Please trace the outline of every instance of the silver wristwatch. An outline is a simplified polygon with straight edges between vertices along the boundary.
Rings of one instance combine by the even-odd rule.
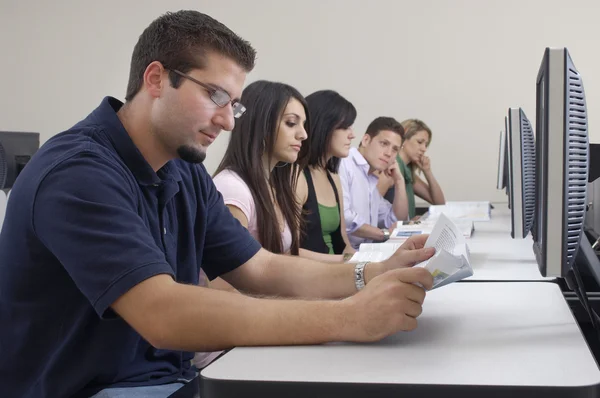
[[[382,233],[383,231],[384,237],[383,241],[387,241],[390,237],[390,231],[387,229],[381,229]]]
[[[357,290],[359,291],[365,287],[365,283],[364,272],[365,266],[370,262],[360,262],[356,264],[354,273],[355,283]]]

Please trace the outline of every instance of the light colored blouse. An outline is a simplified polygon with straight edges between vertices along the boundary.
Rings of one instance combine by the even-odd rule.
[[[253,237],[260,243],[258,235],[257,218],[256,207],[250,190],[248,186],[237,173],[230,170],[224,170],[214,177],[213,180],[218,190],[222,195],[225,204],[239,208],[246,217],[248,221],[248,230]],[[282,242],[283,252],[286,253],[290,251],[292,240],[292,233],[286,221],[282,233]]]

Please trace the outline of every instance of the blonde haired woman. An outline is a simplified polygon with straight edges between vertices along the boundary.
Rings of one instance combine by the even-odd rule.
[[[403,143],[396,159],[400,170],[404,178],[408,202],[409,219],[413,219],[416,215],[415,204],[415,195],[431,204],[445,204],[445,200],[443,192],[432,171],[430,158],[425,154],[432,140],[432,131],[424,122],[418,119],[408,119],[401,123],[405,131]],[[387,198],[394,195],[391,188],[394,184],[385,173],[381,173],[378,185],[379,192]],[[425,181],[417,175],[419,170],[425,176]]]

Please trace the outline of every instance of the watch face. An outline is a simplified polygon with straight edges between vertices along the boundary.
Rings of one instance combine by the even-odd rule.
[[[382,230],[383,234],[383,240],[386,241],[390,238],[390,234],[389,230]]]

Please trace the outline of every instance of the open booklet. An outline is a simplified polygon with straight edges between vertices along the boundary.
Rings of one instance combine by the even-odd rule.
[[[426,242],[425,247],[434,247],[437,251],[432,258],[414,266],[426,268],[434,278],[433,289],[474,275],[470,262],[470,253],[464,237],[452,220],[442,214],[438,219]],[[364,243],[360,245],[358,250],[348,262],[352,263],[365,262],[378,262],[386,260],[393,255],[403,242],[388,242],[382,243]]]
[[[489,201],[484,201],[482,202],[448,202],[444,205],[434,205],[430,206],[427,215],[422,219],[427,220],[437,220],[441,214],[444,214],[455,222],[459,221],[490,221],[491,217],[491,206]]]
[[[390,234],[389,242],[402,242],[414,235],[425,234],[431,234],[437,221],[437,217],[436,219],[427,219],[406,225],[398,225]],[[454,223],[464,238],[470,238],[474,230],[474,225],[473,221],[467,220],[455,220]]]
[[[414,267],[422,267],[427,269],[432,275],[434,279],[433,289],[464,279],[473,275],[473,271],[470,262],[470,255],[469,250],[464,238],[454,223],[445,215],[441,213],[433,230],[426,241],[425,247],[435,247],[436,253],[428,260],[418,264]]]
[[[396,250],[400,247],[403,242],[385,242],[383,243],[364,243],[360,244],[359,249],[348,261],[349,263],[368,262],[378,262],[386,260],[393,255]]]

